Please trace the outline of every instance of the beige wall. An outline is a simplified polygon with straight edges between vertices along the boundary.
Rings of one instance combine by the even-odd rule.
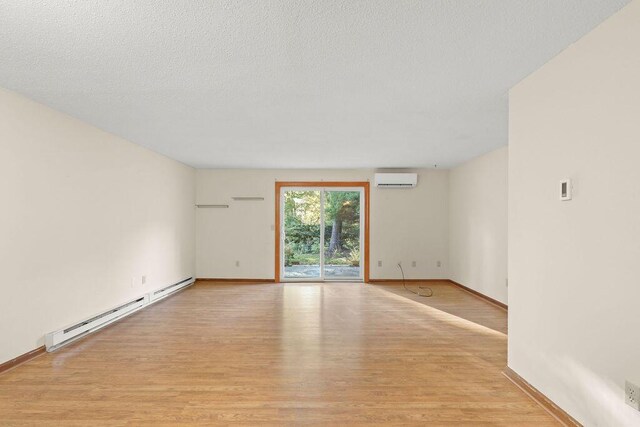
[[[640,426],[640,414],[624,403],[624,379],[640,383],[640,2],[636,0],[513,89],[510,94],[509,200],[509,366],[586,426]],[[574,179],[574,197],[572,201],[559,202],[558,191],[559,181],[565,178]]]
[[[193,169],[125,141],[11,92],[0,89],[0,193],[2,200],[0,215],[0,363],[41,346],[45,334],[166,284],[194,275],[194,175]],[[147,275],[147,284],[141,285],[141,275]]]
[[[451,170],[449,177],[449,278],[506,304],[507,302],[507,184],[508,148],[505,147],[479,157]]]
[[[213,278],[274,278],[274,236],[275,206],[274,187],[276,181],[371,181],[371,278],[398,279],[401,275],[395,264],[402,260],[407,278],[448,278],[448,171],[419,170],[419,183],[415,189],[377,189],[373,184],[374,170],[197,170],[197,201],[201,204],[231,204],[230,209],[199,209],[197,213],[197,276]],[[265,196],[264,202],[232,202],[232,196]],[[416,261],[416,268],[411,268],[411,261]],[[378,259],[383,262],[382,267],[377,266]],[[235,261],[240,261],[240,267],[235,266]],[[437,268],[438,260],[443,264]]]

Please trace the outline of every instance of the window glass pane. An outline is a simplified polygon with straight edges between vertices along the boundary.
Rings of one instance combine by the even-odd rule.
[[[360,191],[334,191],[330,190],[325,192],[325,206],[324,253],[324,275],[326,279],[346,278],[356,279],[360,278],[362,260],[360,248],[360,215],[361,195]]]
[[[320,244],[321,212],[320,191],[284,191],[284,198],[284,278],[297,279],[320,278]]]

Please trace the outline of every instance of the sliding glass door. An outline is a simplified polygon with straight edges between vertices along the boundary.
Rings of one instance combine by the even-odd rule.
[[[321,279],[321,270],[322,244],[321,240],[322,218],[322,192],[314,189],[301,189],[291,190],[287,189],[283,191],[282,199],[284,204],[280,211],[284,213],[283,230],[284,243],[281,247],[283,251],[281,258],[284,263],[284,279]]]
[[[324,255],[323,274],[325,279],[360,279],[362,259],[361,240],[361,190],[332,190],[324,191],[324,237],[323,241]]]
[[[302,280],[316,281],[325,280],[362,280],[363,248],[363,213],[361,208],[363,197],[362,188],[297,188],[283,187],[280,199],[282,204],[281,209],[283,216],[281,235],[281,253],[283,280],[297,281]]]

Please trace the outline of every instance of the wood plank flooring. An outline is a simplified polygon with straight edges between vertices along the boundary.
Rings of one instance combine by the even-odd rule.
[[[551,416],[500,374],[506,364],[506,312],[485,302],[445,282],[433,284],[434,298],[418,298],[398,286],[352,284],[272,284],[240,285],[201,283],[55,353],[45,354],[0,376],[0,426],[42,425],[96,426],[265,425],[470,425],[541,426],[558,424]]]

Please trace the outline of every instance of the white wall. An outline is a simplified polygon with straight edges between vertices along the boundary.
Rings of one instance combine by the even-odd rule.
[[[508,148],[504,147],[479,157],[451,170],[449,176],[449,278],[506,304],[507,300],[507,198]]]
[[[11,92],[0,89],[0,237],[0,364],[43,344],[44,334],[166,284],[194,275],[195,174],[193,169],[125,141]],[[141,285],[141,275],[147,275],[147,284]]]
[[[640,2],[636,0],[514,88],[510,94],[509,205],[509,366],[586,426],[640,426],[640,414],[624,403],[624,382],[626,378],[640,384]],[[574,179],[574,200],[567,202],[558,201],[558,184],[562,178]]]
[[[374,170],[197,170],[197,201],[201,204],[231,204],[230,209],[199,209],[197,213],[197,278],[253,278],[268,279],[274,277],[274,263],[275,181],[371,181],[370,237],[371,263],[370,278],[398,279],[401,275],[395,264],[402,260],[407,278],[448,278],[448,171],[419,170],[419,183],[415,189],[377,189],[373,184]],[[265,196],[264,202],[232,202],[232,196]],[[417,266],[412,269],[410,261],[416,261]],[[382,267],[377,266],[378,259],[384,262]],[[240,261],[240,267],[235,266],[235,260]],[[437,267],[437,261],[442,261],[442,267]]]

